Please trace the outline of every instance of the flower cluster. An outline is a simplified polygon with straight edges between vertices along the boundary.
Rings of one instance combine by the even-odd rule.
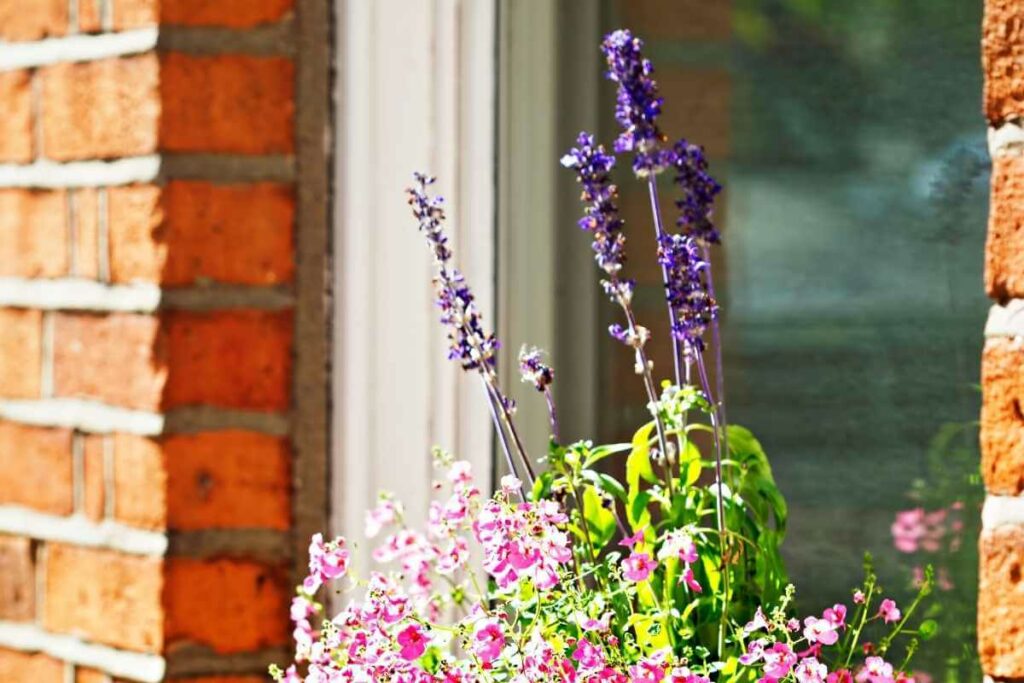
[[[701,251],[695,239],[687,235],[665,234],[659,239],[658,260],[667,272],[666,297],[675,314],[672,332],[678,339],[684,342],[685,353],[691,355],[704,349],[703,335],[708,326],[718,317],[718,305],[706,290],[705,275],[709,265],[702,257]]]
[[[672,163],[676,171],[674,181],[681,192],[681,198],[675,202],[679,212],[676,224],[684,234],[692,237],[702,246],[720,243],[720,235],[712,220],[712,206],[716,197],[721,191],[722,187],[708,172],[708,163],[702,147],[680,139],[673,147]]]
[[[616,275],[621,269],[625,260],[624,246],[626,237],[622,234],[623,222],[618,215],[618,208],[616,204],[617,188],[610,180],[610,173],[615,164],[615,157],[607,153],[602,145],[596,144],[593,136],[581,131],[575,146],[561,160],[562,165],[576,171],[578,181],[583,188],[581,199],[585,205],[585,216],[578,221],[579,226],[592,234],[595,258],[599,266],[609,275]]]
[[[614,143],[615,152],[635,152],[633,167],[635,173],[641,177],[657,173],[671,162],[671,150],[659,149],[664,137],[656,121],[662,110],[663,100],[658,94],[657,84],[652,77],[653,65],[641,53],[643,42],[627,30],[617,30],[608,35],[603,42],[601,48],[608,66],[607,77],[618,84],[615,117],[623,130]]]
[[[435,182],[434,178],[417,172],[415,186],[407,189],[408,201],[433,253],[437,272],[434,281],[438,305],[441,311],[441,322],[448,327],[449,359],[459,360],[465,369],[470,370],[485,366],[493,366],[499,345],[494,335],[484,332],[481,316],[474,302],[474,298],[461,272],[451,264],[452,253],[443,229],[444,213],[442,197],[429,195],[428,187]]]

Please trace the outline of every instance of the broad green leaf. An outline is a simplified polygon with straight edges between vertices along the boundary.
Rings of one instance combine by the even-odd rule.
[[[587,486],[582,493],[583,503],[583,513],[590,535],[590,539],[594,546],[595,552],[599,553],[602,549],[613,536],[616,528],[614,514],[602,504],[602,498],[593,487]]]
[[[650,493],[643,491],[631,492],[626,510],[628,520],[633,531],[636,532],[641,528],[650,525],[651,518],[647,505],[650,500]]]
[[[626,469],[627,473],[627,482],[631,491],[638,489],[641,478],[650,483],[654,483],[658,481],[653,471],[650,460],[650,443],[651,433],[655,426],[654,422],[649,422],[635,432],[632,441],[632,449],[627,459]]]
[[[632,448],[632,444],[624,443],[608,444],[595,447],[591,449],[583,464],[583,468],[589,468],[594,464],[612,455],[628,451]]]

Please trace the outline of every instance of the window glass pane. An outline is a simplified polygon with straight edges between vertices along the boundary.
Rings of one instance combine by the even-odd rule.
[[[921,666],[941,675],[945,658],[973,648],[977,519],[979,499],[977,437],[979,362],[987,304],[981,282],[987,202],[988,161],[980,103],[980,0],[737,0],[728,2],[645,0],[615,3],[605,27],[626,26],[645,38],[665,100],[665,133],[705,144],[725,189],[717,211],[726,242],[715,263],[724,315],[729,420],[750,427],[764,444],[792,510],[786,555],[805,611],[849,597],[845,590],[860,581],[862,551],[874,553],[885,585],[896,597],[909,595],[915,568],[932,561],[939,569],[944,641]],[[662,377],[670,373],[659,277],[643,187],[625,175],[620,178],[640,315],[660,339],[654,355]],[[619,397],[600,419],[606,438],[625,438],[644,418],[643,398],[628,354],[614,343],[603,343],[603,395]],[[892,526],[898,512],[921,507],[932,516],[903,515],[904,533],[894,540]],[[615,95],[607,88],[600,105],[610,111]],[[615,123],[608,121],[603,138],[610,141]],[[964,672],[951,680],[976,680]]]

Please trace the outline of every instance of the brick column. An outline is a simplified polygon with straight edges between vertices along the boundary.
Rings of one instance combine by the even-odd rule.
[[[1024,6],[1015,0],[986,0],[983,47],[985,78],[984,108],[988,120],[992,170],[991,205],[985,263],[985,283],[988,294],[995,300],[986,328],[986,340],[982,363],[983,399],[981,435],[982,467],[987,492],[980,543],[979,649],[985,673],[994,680],[1016,681],[1024,678],[1024,460],[1024,246],[1024,130],[1020,125],[1024,112]]]
[[[0,681],[85,682],[188,680],[194,683],[252,683],[263,680],[267,662],[287,660],[287,607],[302,540],[324,521],[327,207],[326,197],[328,0],[0,0],[0,232]]]

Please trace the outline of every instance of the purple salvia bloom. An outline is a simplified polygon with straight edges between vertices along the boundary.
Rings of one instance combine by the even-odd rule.
[[[520,352],[518,359],[522,380],[533,385],[537,390],[542,392],[553,383],[554,376],[554,369],[542,362],[542,351],[536,348],[529,349],[525,347]]]
[[[643,42],[627,30],[618,30],[606,35],[601,47],[608,65],[607,77],[618,84],[615,118],[623,129],[613,145],[616,152],[635,152],[633,170],[640,178],[659,172],[671,162],[671,150],[660,150],[659,145],[665,138],[657,124],[657,118],[662,110],[663,99],[659,96],[657,85],[652,77],[653,65],[642,53]]]
[[[452,254],[443,228],[444,214],[442,197],[428,195],[428,188],[436,180],[424,174],[415,174],[416,186],[407,189],[408,201],[433,253],[437,273],[433,280],[437,294],[437,304],[441,311],[440,321],[448,327],[449,350],[448,358],[459,361],[466,370],[474,370],[482,366],[493,367],[499,344],[494,335],[484,332],[481,316],[476,307],[473,296],[460,271],[451,264]]]
[[[695,239],[689,235],[667,234],[659,238],[658,261],[666,268],[668,275],[666,294],[668,302],[675,314],[675,322],[672,332],[684,345],[684,354],[691,356],[704,349],[703,335],[706,329],[718,316],[718,305],[707,292],[704,275],[710,265],[701,257],[701,250]]]
[[[583,189],[581,198],[586,206],[583,217],[578,222],[579,226],[593,235],[593,248],[598,265],[607,273],[614,276],[620,271],[625,260],[625,238],[622,233],[623,221],[619,218],[616,204],[617,188],[610,180],[610,173],[615,163],[615,156],[606,153],[603,145],[595,145],[593,136],[582,131],[577,138],[577,145],[561,159],[562,166],[576,170],[577,178]]]
[[[689,143],[684,139],[674,143],[672,163],[676,171],[675,182],[681,191],[681,199],[675,201],[679,214],[676,223],[683,233],[692,237],[703,247],[720,243],[720,235],[712,221],[712,208],[715,198],[723,188],[708,172],[708,164],[703,147]]]

